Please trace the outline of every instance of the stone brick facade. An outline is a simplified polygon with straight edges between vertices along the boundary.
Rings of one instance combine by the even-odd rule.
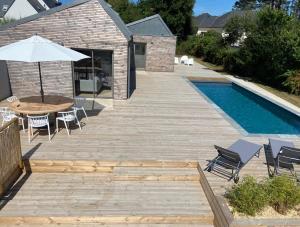
[[[5,45],[23,39],[28,38],[34,34],[37,34],[58,43],[63,43],[65,47],[88,49],[113,50],[113,72],[114,80],[113,89],[114,99],[127,99],[128,55],[128,46],[129,42],[112,19],[102,7],[97,0],[90,0],[74,6],[50,13],[33,20],[11,26],[4,30],[0,30],[0,46]],[[32,95],[38,95],[40,91],[39,84],[38,67],[36,63],[7,62],[12,91],[13,95],[20,97]],[[41,64],[44,88],[45,94],[62,94],[68,96],[73,96],[72,67],[70,62],[50,62]]]
[[[151,36],[148,36],[134,35],[133,40],[134,38],[134,42],[139,43],[146,43],[146,66],[145,70],[147,71],[168,72],[173,72],[174,70],[174,60],[176,49],[176,37]]]

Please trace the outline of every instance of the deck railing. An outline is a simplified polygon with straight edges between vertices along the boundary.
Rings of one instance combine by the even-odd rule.
[[[21,150],[20,134],[19,130],[18,121],[17,119],[13,119],[13,120],[3,125],[0,129],[0,197],[6,192],[19,177],[22,173],[23,167],[22,155]]]

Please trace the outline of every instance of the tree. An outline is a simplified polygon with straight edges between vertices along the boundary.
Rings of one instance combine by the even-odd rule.
[[[245,33],[246,35],[254,29],[255,25],[255,14],[251,12],[247,12],[245,15],[241,16],[236,15],[231,18],[230,19],[226,24],[225,27],[225,32],[229,35],[226,37],[226,41],[230,44],[233,44],[237,42]]]
[[[292,17],[282,10],[272,9],[268,7],[259,12],[254,29],[250,32],[241,49],[240,50],[240,54],[244,67],[243,72],[249,76],[254,76],[262,81],[275,86],[281,86],[284,78],[281,76],[289,70],[298,69],[300,68],[300,25],[299,21]]]
[[[257,1],[255,0],[239,0],[237,1],[236,1],[233,7],[234,9],[239,10],[252,10],[257,8]]]
[[[127,0],[107,0],[107,2],[111,5],[115,11],[119,13],[120,17],[122,18],[125,23],[129,23],[140,19],[144,17],[143,16],[138,8],[137,4],[134,3],[134,2]]]
[[[177,1],[171,0],[139,0],[137,5],[141,12],[145,16],[150,16],[156,14],[160,14],[160,15],[169,27],[173,34],[177,35],[180,40],[185,40],[188,35],[192,34],[193,30],[193,24],[192,20],[193,12],[193,8],[196,0],[175,0]]]

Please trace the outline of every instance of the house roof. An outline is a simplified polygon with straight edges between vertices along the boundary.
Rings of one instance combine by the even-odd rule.
[[[71,3],[58,6],[53,8],[28,17],[23,18],[14,22],[4,25],[0,26],[0,31],[6,30],[6,29],[18,26],[19,25],[32,21],[36,20],[42,17],[56,13],[75,6],[83,4],[92,0],[76,0],[72,2]],[[103,0],[98,0],[99,3],[103,8],[106,12],[112,19],[125,37],[128,41],[131,40],[132,34],[127,27],[118,14],[112,9],[110,5]]]
[[[46,10],[43,5],[42,6],[38,0],[27,0],[30,4],[37,12],[38,13]]]
[[[170,37],[174,36],[159,14],[158,14],[151,16],[128,24],[127,25],[127,26],[132,33],[136,35],[155,36],[161,36]]]
[[[207,13],[202,14],[197,17],[194,19],[196,23],[199,28],[224,28],[226,24],[232,17],[237,16],[244,16],[249,13],[253,15],[255,13],[252,11],[234,11],[226,13],[224,15],[220,16],[213,16]]]
[[[123,34],[129,42],[130,39],[131,41],[132,36],[132,32],[129,30],[124,22],[120,17],[118,13],[112,9],[111,5],[109,5],[106,1],[102,0],[98,0],[100,4],[106,12],[112,19]]]
[[[209,27],[213,26],[214,23],[218,17],[219,16],[213,16],[207,13],[204,13],[200,15],[199,16],[194,18],[195,21],[198,27],[208,28]]]
[[[14,2],[16,0],[1,0],[0,3],[0,18],[3,18],[8,10],[5,10],[7,11],[3,11],[3,8],[6,4],[8,7],[8,9],[9,9]]]
[[[44,3],[50,8],[51,8],[61,5],[61,3],[59,3],[55,0],[43,0]]]

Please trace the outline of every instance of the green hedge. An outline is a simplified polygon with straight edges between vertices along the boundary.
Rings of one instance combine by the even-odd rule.
[[[187,41],[181,42],[178,46],[178,54],[187,54],[202,58],[206,61],[219,65],[223,65],[225,70],[240,76],[251,77],[271,86],[286,90],[292,93],[299,95],[300,91],[300,22],[297,18],[290,16],[284,11],[265,8],[258,12],[255,19],[251,19],[251,23],[245,23],[245,18],[241,18],[242,22],[240,23],[237,22],[238,18],[234,17],[235,23],[230,23],[230,30],[227,32],[236,32],[235,26],[239,26],[238,30],[247,31],[247,37],[238,49],[231,47],[234,39],[223,39],[220,33],[214,31],[210,31],[200,36],[189,37]],[[245,29],[239,28],[246,25]]]

